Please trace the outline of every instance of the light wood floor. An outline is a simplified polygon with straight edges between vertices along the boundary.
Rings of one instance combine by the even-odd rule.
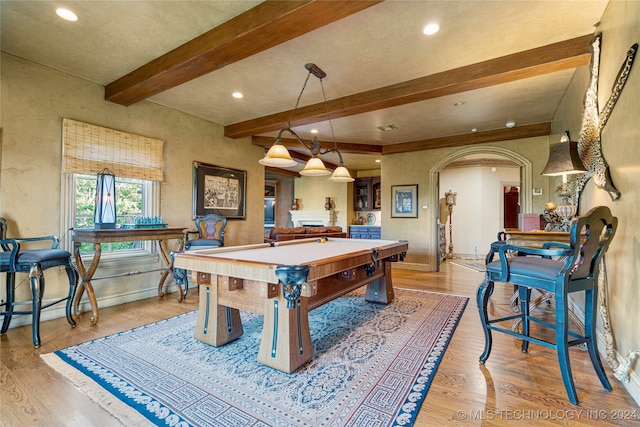
[[[443,359],[417,419],[416,426],[496,426],[512,424],[543,426],[559,425],[572,426],[615,426],[640,425],[640,408],[606,367],[614,389],[611,393],[603,389],[593,370],[586,354],[575,348],[571,350],[571,362],[581,406],[570,405],[562,383],[555,352],[540,346],[531,345],[528,354],[521,353],[518,342],[506,335],[494,333],[493,352],[485,366],[479,365],[478,358],[485,345],[475,302],[475,291],[484,274],[445,262],[440,273],[428,273],[397,269],[393,271],[395,287],[420,289],[466,296],[471,299]],[[64,318],[43,322],[41,326],[42,348],[33,349],[29,325],[12,329],[0,338],[1,375],[0,400],[0,426],[57,426],[108,427],[120,424],[44,363],[38,355],[196,309],[198,297],[193,289],[183,303],[176,303],[174,295],[149,299],[100,310],[100,324],[91,326],[88,313],[78,316],[78,327],[71,329]],[[497,286],[492,298],[495,312],[507,312],[510,293],[507,286]]]

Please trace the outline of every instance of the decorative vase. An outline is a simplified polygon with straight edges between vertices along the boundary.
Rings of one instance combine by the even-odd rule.
[[[293,203],[292,206],[292,210],[299,210],[300,208],[299,199],[297,198],[295,198]]]
[[[331,203],[331,199],[330,197],[326,197],[325,205],[324,205],[326,210],[331,210],[332,205]]]

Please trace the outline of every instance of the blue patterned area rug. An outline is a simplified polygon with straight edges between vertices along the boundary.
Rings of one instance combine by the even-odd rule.
[[[256,361],[262,326],[262,316],[241,312],[245,335],[232,343],[216,348],[200,342],[192,337],[196,316],[193,312],[44,355],[43,359],[122,423],[128,426],[146,425],[191,426],[307,426],[311,427],[332,426],[412,426],[468,300],[463,297],[419,291],[395,289],[396,299],[389,305],[366,303],[361,292],[349,294],[312,311],[309,316],[315,355],[313,359],[290,375],[262,365]]]

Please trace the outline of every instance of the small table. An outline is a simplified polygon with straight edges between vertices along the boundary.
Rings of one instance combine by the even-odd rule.
[[[365,300],[388,305],[394,298],[391,276],[391,262],[402,259],[408,248],[406,241],[335,238],[322,239],[301,239],[280,242],[189,251],[175,255],[175,267],[192,271],[199,286],[199,311],[194,334],[196,339],[214,346],[220,346],[239,338],[243,333],[239,309],[263,315],[264,321],[258,357],[258,362],[284,372],[291,373],[314,356],[307,312],[367,284]]]
[[[178,227],[163,228],[117,229],[73,229],[74,254],[81,281],[74,300],[74,313],[78,312],[79,303],[86,288],[92,311],[91,322],[95,324],[99,318],[97,301],[91,281],[100,279],[158,271],[163,271],[158,286],[158,293],[161,297],[165,294],[162,289],[165,280],[169,273],[173,271],[173,264],[167,254],[166,244],[168,240],[176,239],[180,241],[179,251],[183,251],[186,228]],[[142,241],[145,240],[154,240],[158,242],[159,253],[166,267],[145,271],[138,271],[129,273],[93,278],[101,257],[101,244],[112,242]],[[83,242],[94,243],[94,255],[88,270],[84,264],[80,252],[80,247]],[[178,302],[183,300],[183,289],[178,283],[179,293]]]

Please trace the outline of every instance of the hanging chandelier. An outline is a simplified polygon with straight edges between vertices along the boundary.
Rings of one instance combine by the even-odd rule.
[[[296,102],[295,106],[290,115],[287,127],[280,130],[277,135],[273,144],[263,159],[259,160],[259,163],[265,166],[276,167],[291,167],[297,164],[281,141],[282,135],[286,132],[295,138],[311,153],[311,157],[307,162],[303,170],[298,173],[304,176],[325,176],[331,174],[330,181],[339,182],[350,182],[354,181],[349,172],[343,164],[343,159],[339,150],[338,150],[332,123],[328,108],[327,101],[323,84],[323,79],[327,74],[314,63],[309,63],[304,66],[309,71]],[[318,78],[320,82],[326,111],[328,116],[333,140],[333,148],[329,149],[322,149],[320,144],[316,138],[308,142],[304,141],[296,132],[291,129],[291,121],[296,110],[311,74]],[[333,174],[327,169],[319,156],[335,152],[339,158],[339,166],[334,170]]]

